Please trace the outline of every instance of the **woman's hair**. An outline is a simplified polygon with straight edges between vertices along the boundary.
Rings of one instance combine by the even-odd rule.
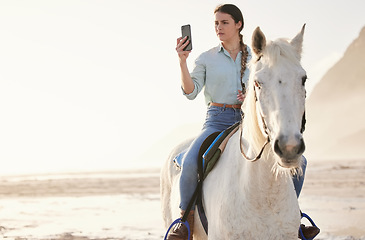
[[[235,23],[241,22],[241,26],[239,30],[239,32],[240,42],[242,54],[241,61],[241,72],[240,70],[241,76],[241,82],[243,76],[246,69],[246,66],[248,54],[247,47],[244,43],[243,40],[243,36],[240,32],[241,32],[244,26],[244,21],[242,13],[238,7],[232,4],[224,4],[216,7],[215,11],[214,9],[214,14],[218,12],[225,13],[231,15]],[[243,90],[244,92],[244,88],[243,86]]]

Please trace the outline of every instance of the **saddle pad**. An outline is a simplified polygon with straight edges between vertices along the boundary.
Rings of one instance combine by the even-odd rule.
[[[206,177],[209,173],[214,167],[223,152],[228,141],[234,133],[238,130],[240,123],[241,122],[238,122],[233,125],[219,134],[203,155],[203,164],[202,162],[203,170],[203,179],[207,178]]]

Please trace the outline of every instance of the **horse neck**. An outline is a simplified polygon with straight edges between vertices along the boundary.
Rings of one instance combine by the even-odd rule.
[[[270,145],[267,145],[260,159],[254,162],[251,162],[244,159],[242,164],[243,164],[244,173],[241,176],[241,184],[244,188],[244,192],[247,197],[246,201],[257,207],[264,208],[261,206],[266,206],[269,208],[281,204],[285,204],[289,195],[293,195],[294,192],[290,175],[287,173],[282,172],[277,173],[274,171],[276,162]],[[262,140],[256,140],[256,147],[252,142],[250,145],[250,139],[253,141],[247,134],[250,132],[244,130],[241,137],[244,144],[248,152],[248,156],[253,156],[260,151],[259,146],[262,147],[265,141],[265,137],[258,138]]]

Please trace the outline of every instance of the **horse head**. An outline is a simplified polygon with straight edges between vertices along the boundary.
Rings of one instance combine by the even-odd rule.
[[[257,122],[263,136],[267,136],[270,142],[277,163],[281,166],[287,168],[292,168],[299,167],[301,161],[301,157],[305,149],[303,135],[305,116],[305,99],[306,95],[305,82],[307,78],[306,73],[300,64],[305,24],[300,32],[292,39],[281,39],[266,42],[266,37],[258,26],[253,34],[252,41],[252,47],[256,57],[251,64],[251,74],[249,82],[255,103]]]

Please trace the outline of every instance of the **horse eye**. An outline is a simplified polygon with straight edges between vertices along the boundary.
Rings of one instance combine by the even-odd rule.
[[[306,75],[302,77],[302,84],[304,87],[307,79],[307,75]]]
[[[254,81],[256,87],[260,89],[261,89],[261,86],[259,82],[258,81]]]

